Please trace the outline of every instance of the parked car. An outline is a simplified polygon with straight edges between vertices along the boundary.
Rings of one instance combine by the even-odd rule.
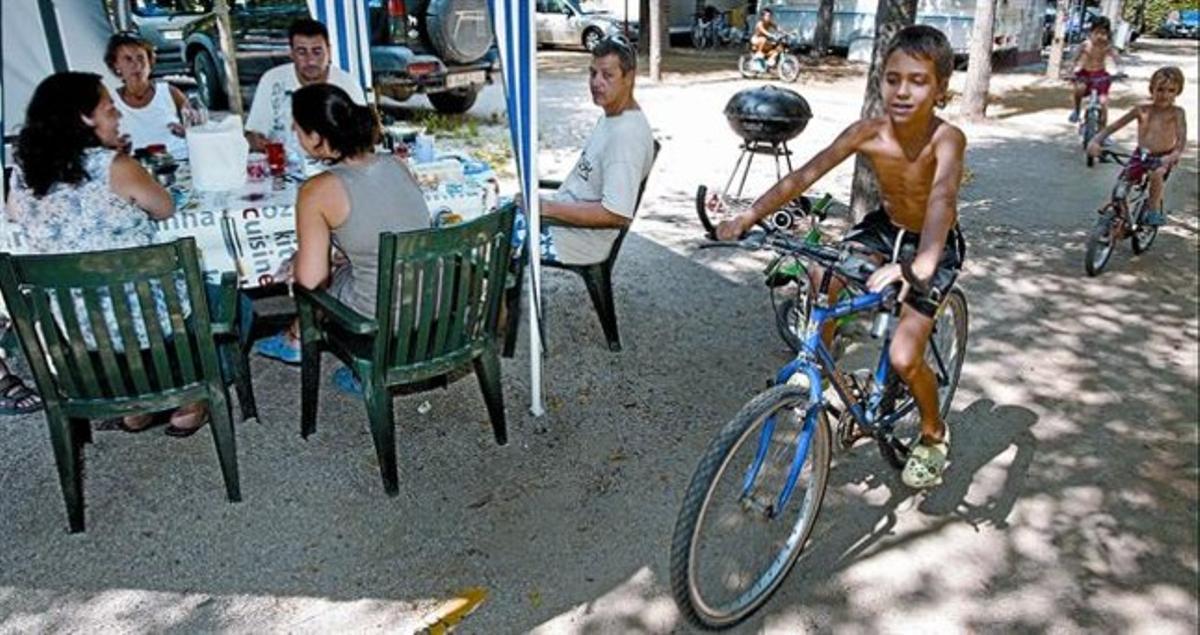
[[[130,0],[130,12],[129,19],[133,30],[154,47],[156,60],[152,75],[158,77],[169,75],[187,75],[190,70],[183,54],[182,42],[184,29],[212,10],[212,0]],[[110,5],[110,13],[115,9]]]
[[[1200,38],[1200,10],[1190,9],[1178,11],[1178,17],[1171,14],[1159,29],[1159,36],[1167,38],[1190,38],[1195,39]]]
[[[380,94],[403,102],[416,93],[425,94],[438,112],[458,114],[469,110],[483,86],[492,82],[499,69],[492,28],[487,11],[487,0],[370,0],[369,24],[372,73],[375,88]],[[240,86],[248,93],[267,69],[290,61],[287,31],[293,20],[310,16],[306,0],[230,0],[230,14]],[[210,109],[227,108],[225,65],[220,63],[215,15],[209,13],[189,25],[183,33],[184,56],[198,85],[198,92]]]
[[[627,27],[629,40],[636,41],[638,34],[638,24],[631,22],[627,24],[605,11],[582,10],[575,0],[536,0],[536,13],[537,43],[543,45],[582,47],[590,52],[604,37],[620,33],[624,34]]]

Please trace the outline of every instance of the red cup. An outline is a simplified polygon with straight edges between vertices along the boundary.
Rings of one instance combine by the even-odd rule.
[[[286,171],[287,162],[285,150],[283,144],[279,142],[268,142],[265,147],[267,162],[271,173],[276,176],[282,176]]]

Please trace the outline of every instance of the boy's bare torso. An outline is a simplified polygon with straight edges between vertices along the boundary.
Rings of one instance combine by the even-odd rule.
[[[906,148],[897,136],[887,116],[865,121],[863,136],[856,149],[869,159],[876,173],[884,208],[893,224],[909,231],[919,233],[923,228],[937,165],[935,147],[958,129],[935,116],[930,124],[931,134],[913,147]]]
[[[1150,104],[1138,106],[1137,112],[1138,126],[1138,146],[1154,154],[1161,154],[1174,150],[1178,141],[1179,124],[1184,115],[1183,109],[1177,106],[1162,108]]]
[[[1094,72],[1099,71],[1105,71],[1107,58],[1112,54],[1112,48],[1107,44],[1098,45],[1089,40],[1083,43],[1079,61],[1080,69],[1084,71]]]

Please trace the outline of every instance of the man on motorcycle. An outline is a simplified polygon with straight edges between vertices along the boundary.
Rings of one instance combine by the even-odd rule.
[[[750,40],[752,50],[754,54],[753,62],[759,72],[764,72],[769,67],[773,67],[777,62],[780,45],[780,39],[777,25],[774,20],[773,13],[770,8],[763,8],[753,34]]]

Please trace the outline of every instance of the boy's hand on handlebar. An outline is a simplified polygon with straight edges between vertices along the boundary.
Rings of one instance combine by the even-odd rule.
[[[900,288],[896,298],[896,302],[903,302],[910,289],[908,282],[904,280],[902,268],[898,263],[889,263],[878,268],[870,277],[867,282],[867,287],[869,291],[879,293],[898,282],[900,283]]]
[[[739,214],[732,218],[721,222],[716,229],[716,240],[725,241],[737,240],[741,238],[753,223],[753,220],[746,218],[744,214]]]

